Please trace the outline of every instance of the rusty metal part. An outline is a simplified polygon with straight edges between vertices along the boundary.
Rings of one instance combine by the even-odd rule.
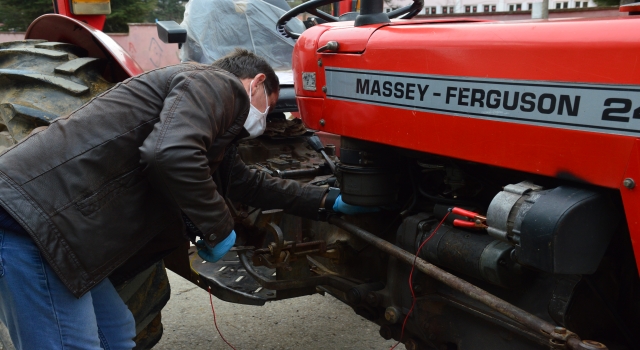
[[[271,268],[286,268],[293,261],[299,257],[311,255],[317,255],[329,258],[336,259],[340,257],[340,252],[332,245],[328,245],[322,240],[309,242],[285,241],[282,230],[274,223],[270,223],[265,226],[266,231],[273,234],[274,240],[267,248],[254,249],[253,253],[252,260],[254,266],[265,266]]]
[[[387,307],[385,311],[384,316],[387,321],[391,323],[396,323],[401,320],[402,313],[400,309],[399,308],[394,306],[389,306],[391,307]]]
[[[333,249],[328,251],[326,241],[300,242],[288,242],[284,240],[284,235],[279,226],[271,222],[265,226],[266,231],[273,234],[274,242],[270,243],[268,247],[254,250],[252,260],[254,266],[266,266],[270,268],[277,268],[281,267],[286,268],[293,259],[300,256],[305,256],[311,254],[332,257],[340,253]]]
[[[266,231],[272,234],[274,241],[266,249],[262,249],[263,252],[258,253],[254,253],[253,259],[252,259],[255,266],[266,266],[270,268],[287,267],[291,257],[290,251],[282,251],[285,244],[284,235],[281,229],[274,223],[270,222],[265,227]]]
[[[462,279],[457,277],[422,259],[336,216],[329,216],[328,222],[360,238],[386,253],[390,254],[406,264],[413,265],[420,271],[440,282],[497,311],[512,320],[535,332],[541,332],[549,337],[552,343],[566,345],[570,349],[589,349],[586,345],[592,341],[584,342],[574,333],[567,330],[562,334],[555,332],[555,326],[493,295]],[[608,349],[603,344],[603,349]]]
[[[273,262],[273,256],[266,254],[254,254],[252,258],[252,263],[253,261],[254,266],[265,266],[272,269],[281,267],[286,268],[290,262],[291,254],[288,252],[282,252],[281,258],[282,257],[281,261],[277,262]]]
[[[320,174],[320,170],[317,166],[313,168],[300,169],[284,170],[275,170],[276,176],[282,178],[293,178],[300,177],[315,176]]]
[[[595,350],[606,349],[606,346],[603,344],[595,341],[587,340],[583,340],[580,345],[582,348],[580,349],[589,350]]]
[[[263,137],[244,141],[238,146],[239,153],[246,164],[251,167],[267,173],[272,176],[284,178],[294,178],[304,182],[312,180],[317,176],[327,175],[331,172],[325,160],[306,143],[306,137],[300,136],[301,137],[275,138]],[[274,123],[268,121],[268,128]],[[334,156],[331,156],[334,162],[338,159]]]
[[[284,290],[309,287],[323,285],[327,285],[346,292],[356,285],[356,284],[346,280],[337,276],[327,275],[316,276],[295,280],[273,280],[267,279],[260,275],[254,268],[249,257],[247,256],[248,250],[239,250],[237,251],[240,262],[250,276],[253,278],[264,288],[272,290]]]
[[[415,339],[408,339],[405,343],[404,341],[405,348],[408,350],[416,350],[420,349],[420,346]]]
[[[291,250],[295,253],[306,253],[306,251],[316,251],[320,253],[323,253],[327,251],[327,245],[325,241],[312,241],[308,242],[298,243],[294,245],[295,242],[286,242],[284,246],[280,247],[281,251],[287,251]],[[254,250],[254,254],[260,254],[271,253],[271,248],[262,248]]]
[[[272,233],[274,237],[274,243],[269,246],[271,253],[274,257],[276,263],[280,263],[285,259],[282,255],[282,248],[284,244],[284,235],[282,231],[275,223],[271,222],[266,226],[267,232]]]
[[[275,222],[279,222],[284,212],[280,209],[273,209],[271,210],[267,210],[261,211],[256,220],[254,226],[259,229],[268,229],[267,227],[270,223]]]

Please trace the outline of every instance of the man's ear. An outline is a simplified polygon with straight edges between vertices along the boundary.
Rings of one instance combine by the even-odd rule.
[[[256,88],[259,84],[265,83],[264,82],[266,79],[266,75],[262,73],[260,73],[256,75],[253,80]]]

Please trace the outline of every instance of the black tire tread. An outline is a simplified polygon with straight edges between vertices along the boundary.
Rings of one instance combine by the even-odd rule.
[[[80,58],[77,58],[73,60],[67,62],[55,68],[55,72],[58,73],[68,75],[73,75],[81,69],[85,68],[91,65],[95,64],[100,61],[100,59],[91,57],[84,57]]]
[[[76,56],[87,51],[70,44],[40,40],[22,40],[24,41],[9,42],[0,44],[0,103],[9,103],[13,106],[21,106],[16,109],[3,104],[0,123],[4,124],[16,142],[28,135],[30,131],[27,126],[31,128],[39,126],[47,120],[33,116],[60,116],[65,115],[78,108],[95,96],[113,86],[100,75],[99,59]],[[30,113],[16,113],[29,108]]]
[[[21,54],[39,56],[43,56],[54,59],[63,60],[69,60],[69,53],[61,51],[53,50],[49,49],[33,48],[9,48],[0,50],[0,55],[12,55]]]
[[[34,45],[35,48],[46,49],[50,49],[59,51],[63,51],[76,55],[74,56],[83,57],[87,56],[87,51],[82,48],[72,44],[59,42],[41,42],[43,43],[38,43]]]
[[[48,84],[60,89],[66,90],[66,92],[75,95],[81,95],[89,91],[89,88],[85,85],[79,84],[67,79],[61,78],[56,76],[38,73],[33,73],[26,71],[7,69],[0,69],[0,76],[5,76],[9,79],[24,80],[38,80],[43,83]]]

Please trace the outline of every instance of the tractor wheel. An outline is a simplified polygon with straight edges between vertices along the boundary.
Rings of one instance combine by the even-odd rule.
[[[101,59],[87,57],[87,51],[71,44],[39,40],[25,40],[12,42],[0,43],[0,153],[23,139],[35,128],[48,125],[54,119],[72,112],[99,94],[107,90],[115,84],[103,79],[103,72],[109,72],[109,63]],[[130,281],[116,287],[121,296],[132,312],[136,321],[136,349],[149,349],[158,342],[162,334],[162,326],[160,322],[160,311],[169,299],[170,293],[168,279],[163,263],[159,262]],[[0,344],[8,342],[4,333],[0,331]],[[5,349],[11,347],[5,343]]]

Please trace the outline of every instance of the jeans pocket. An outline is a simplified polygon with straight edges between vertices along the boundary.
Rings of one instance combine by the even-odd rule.
[[[5,233],[4,230],[0,229],[0,277],[1,279],[4,275],[3,258],[4,241],[4,237]]]

